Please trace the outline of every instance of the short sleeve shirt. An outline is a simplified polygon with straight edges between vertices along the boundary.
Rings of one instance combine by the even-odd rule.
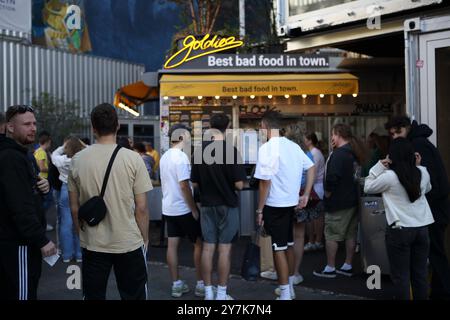
[[[267,181],[271,180],[271,186],[268,197],[266,201],[266,205],[274,207],[292,207],[298,205],[303,172],[308,170],[315,165],[302,150],[298,145],[286,138],[275,137],[271,139],[259,149],[258,158],[255,174],[255,178]]]
[[[116,254],[134,251],[143,245],[143,239],[135,218],[135,195],[146,193],[153,189],[147,169],[141,156],[136,152],[123,148],[119,152],[114,162],[108,182],[104,198],[108,211],[106,217],[98,226],[85,228],[80,233],[80,246],[91,251]],[[69,191],[78,193],[80,206],[90,199],[100,194],[106,169],[116,145],[107,145],[95,144],[78,153],[72,160],[71,169],[68,180]]]
[[[49,164],[48,163],[48,159],[47,152],[45,151],[41,148],[40,148],[35,151],[34,156],[37,162],[39,163],[39,161],[44,161],[44,166],[48,169]],[[41,172],[40,171],[39,176],[44,179],[48,179],[48,173],[46,172]]]
[[[191,211],[185,201],[179,183],[185,181],[189,181],[191,174],[191,165],[188,157],[182,150],[175,148],[171,148],[164,154],[160,160],[160,172],[162,192],[163,196],[162,209],[163,214],[167,216],[178,216],[186,214]]]

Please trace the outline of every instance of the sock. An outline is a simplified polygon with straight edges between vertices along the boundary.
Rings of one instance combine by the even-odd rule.
[[[213,288],[210,284],[209,286],[205,286],[205,300],[213,300],[214,298]]]
[[[324,272],[334,272],[336,270],[335,267],[331,267],[327,265],[324,270]]]
[[[217,289],[217,295],[216,300],[225,300],[227,296],[227,287],[225,286],[218,286]]]
[[[183,285],[183,281],[182,280],[178,280],[173,282],[173,287],[181,287]]]
[[[281,285],[279,286],[280,290],[280,300],[291,300],[291,296],[290,285]]]
[[[197,285],[196,286],[200,288],[203,288],[204,286],[204,281],[202,280],[198,281],[197,280]]]
[[[341,268],[341,270],[347,271],[352,270],[352,265],[350,265],[346,263],[345,262]]]

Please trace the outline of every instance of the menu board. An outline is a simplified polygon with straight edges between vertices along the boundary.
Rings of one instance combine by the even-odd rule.
[[[210,121],[211,117],[215,114],[226,114],[229,118],[231,124],[232,120],[232,106],[170,106],[169,111],[169,120],[170,126],[180,123],[192,129],[192,134],[194,137],[194,145],[198,145],[202,143],[201,142],[202,133],[206,130],[210,128]]]

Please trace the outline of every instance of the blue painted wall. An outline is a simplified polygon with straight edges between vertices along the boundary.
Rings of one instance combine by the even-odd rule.
[[[161,68],[165,59],[166,52],[170,49],[172,37],[176,32],[177,21],[179,20],[179,12],[176,6],[168,1],[154,0],[88,0],[84,2],[86,18],[93,50],[91,54],[145,64],[147,71],[154,71]]]

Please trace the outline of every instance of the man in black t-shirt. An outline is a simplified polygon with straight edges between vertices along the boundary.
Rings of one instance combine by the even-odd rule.
[[[219,253],[218,268],[219,279],[216,300],[233,300],[227,293],[227,283],[230,271],[230,257],[231,245],[239,230],[239,219],[237,190],[242,190],[246,177],[246,173],[239,154],[232,144],[232,139],[224,140],[224,134],[229,124],[229,118],[224,114],[216,114],[211,119],[211,130],[205,135],[211,134],[210,141],[204,143],[202,148],[196,150],[191,177],[194,187],[198,187],[200,193],[201,211],[201,224],[204,241],[202,256],[202,271],[205,284],[205,300],[214,300],[211,277],[213,257],[217,244]]]

